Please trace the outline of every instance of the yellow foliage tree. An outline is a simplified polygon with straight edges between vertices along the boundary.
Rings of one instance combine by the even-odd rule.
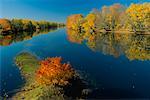
[[[126,11],[126,12],[128,16],[128,20],[129,24],[134,31],[136,31],[149,30],[150,28],[150,3],[145,3],[143,4],[131,4],[130,6]]]
[[[92,13],[91,13],[87,15],[83,23],[82,22],[82,26],[84,29],[85,33],[84,38],[87,38],[91,36],[91,32],[92,34],[95,30],[95,27],[96,15]]]
[[[67,29],[78,30],[80,31],[81,29],[81,23],[80,25],[82,18],[83,20],[83,16],[80,14],[74,14],[76,15],[72,15],[67,18],[67,22],[66,23]]]

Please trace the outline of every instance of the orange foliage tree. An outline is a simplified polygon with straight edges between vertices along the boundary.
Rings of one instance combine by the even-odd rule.
[[[5,19],[0,19],[0,25],[2,29],[2,31],[7,31],[11,30],[11,22],[9,20]]]
[[[69,63],[63,63],[63,64],[61,63],[62,59],[61,57],[56,57],[52,58],[48,58],[42,61],[41,60],[40,66],[36,73],[36,78],[38,82],[38,83],[48,85],[52,84],[55,85],[59,85],[63,86],[68,84],[69,83],[68,80],[73,78],[75,74],[75,72]]]

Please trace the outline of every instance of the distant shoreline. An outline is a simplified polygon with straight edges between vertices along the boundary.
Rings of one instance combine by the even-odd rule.
[[[26,19],[11,19],[13,20],[7,19],[0,19],[0,34],[7,34],[5,35],[13,33],[26,31],[27,32],[33,32],[37,30],[46,30],[54,28],[64,27],[66,25],[63,23],[54,22],[44,21],[37,21]]]

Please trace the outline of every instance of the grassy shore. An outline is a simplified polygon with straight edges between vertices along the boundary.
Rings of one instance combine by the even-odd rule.
[[[11,99],[16,100],[22,100],[20,99],[29,100],[44,100],[48,99],[53,100],[65,100],[70,98],[74,99],[78,98],[82,98],[83,91],[82,90],[87,86],[85,86],[80,78],[79,73],[77,76],[77,73],[74,73],[74,76],[70,79],[68,80],[69,84],[62,86],[57,85],[53,84],[46,85],[40,84],[39,83],[36,79],[37,79],[35,74],[39,68],[39,64],[40,60],[36,56],[32,54],[27,52],[22,52],[24,53],[21,53],[15,57],[15,62],[18,67],[20,70],[21,74],[24,78],[25,79],[25,83],[21,89],[15,94],[13,95]],[[56,59],[54,58],[49,58],[52,59]],[[79,91],[78,92],[78,93],[75,92]],[[56,65],[57,66],[60,64]],[[55,61],[54,62],[55,64]]]

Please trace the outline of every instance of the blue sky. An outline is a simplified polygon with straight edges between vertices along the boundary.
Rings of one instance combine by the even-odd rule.
[[[97,8],[99,9],[104,5],[111,5],[115,3],[120,3],[127,6],[131,4],[132,3],[145,2],[149,2],[150,0],[0,0],[0,18],[25,18],[37,20],[45,20],[52,21],[65,22],[67,16],[71,15],[72,14],[81,14],[85,15],[90,12],[93,8]]]

